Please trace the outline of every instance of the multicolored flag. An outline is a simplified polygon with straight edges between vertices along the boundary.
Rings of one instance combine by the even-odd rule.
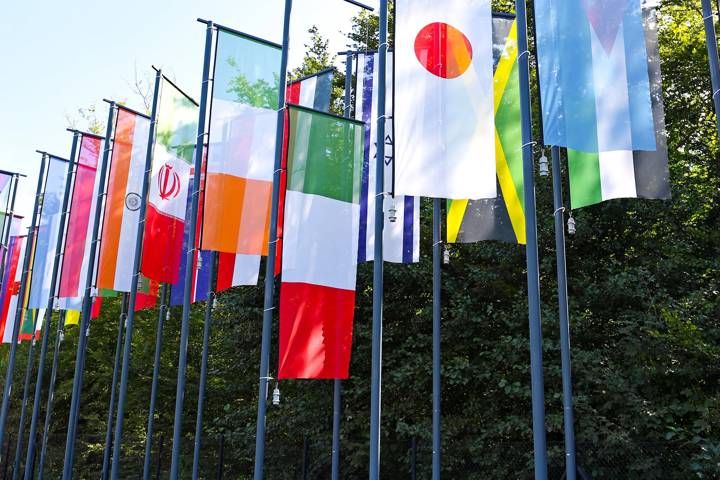
[[[158,282],[167,283],[174,283],[178,280],[187,202],[188,190],[197,137],[198,107],[196,103],[165,78],[163,78],[156,121],[157,131],[155,142],[143,240],[141,273],[145,276]]]
[[[21,264],[21,259],[24,255],[26,236],[11,235],[8,244],[8,254],[6,266],[2,281],[3,288],[0,292],[0,339],[2,339],[2,343],[11,343],[13,335],[13,329],[15,318],[15,312],[22,271]]]
[[[89,253],[92,237],[92,230],[91,220],[95,215],[99,184],[98,166],[104,143],[101,137],[90,135],[82,135],[77,162],[72,194],[70,202],[58,290],[57,308],[64,310],[78,310],[82,308],[83,289],[90,263]]]
[[[516,23],[512,18],[504,16],[493,16],[493,52],[495,64],[494,85],[496,144],[495,152],[498,189],[498,196],[493,199],[467,200],[448,200],[447,239],[450,243],[469,243],[488,240],[494,240],[522,244],[526,244],[524,206],[521,119],[519,88],[517,38]]]
[[[357,264],[357,248],[359,224],[363,126],[360,122],[299,107],[289,106],[288,165],[284,228],[285,241],[280,296],[280,329],[279,378],[347,378],[351,351]]]
[[[0,210],[0,233],[4,235],[8,226],[6,221],[9,217],[11,207],[10,200],[13,182],[13,175],[4,173],[0,173]],[[6,245],[2,245],[3,249]]]
[[[362,172],[358,258],[359,263],[374,260],[375,230],[374,232],[376,188],[377,135],[376,130],[377,125],[378,81],[376,70],[379,60],[379,54],[359,54],[358,58],[355,118],[365,122],[363,168]],[[383,256],[385,261],[396,263],[418,263],[420,255],[420,198],[411,196],[393,196],[385,195],[384,202]],[[394,172],[393,105],[393,53],[388,53],[387,59],[385,140],[384,153],[385,175],[385,192],[392,192]]]
[[[572,208],[579,208],[615,198],[634,198],[667,199],[671,196],[670,188],[667,143],[667,133],[665,129],[664,110],[655,10],[646,10],[644,14],[645,24],[645,39],[648,56],[647,68],[650,83],[653,121],[654,122],[656,151],[627,150],[595,152],[590,153],[567,149],[568,158],[571,202]]]
[[[653,120],[646,44],[640,0],[537,0],[534,6],[545,143],[574,149],[585,152],[604,152],[628,150],[656,150],[656,127]]]
[[[279,72],[281,49],[278,45],[242,35],[220,30],[217,37],[213,92],[210,119],[209,144],[203,222],[202,249],[257,256],[267,255],[276,134],[278,90],[280,86]]]
[[[395,194],[454,199],[496,198],[495,147],[494,139],[491,0],[445,0],[397,0],[396,34],[394,127],[395,131]]]
[[[130,292],[133,273],[133,259],[135,254],[137,231],[139,227],[139,210],[142,202],[141,195],[149,137],[150,118],[125,109],[119,105],[117,115],[102,231],[102,239],[100,247],[97,282],[97,288],[126,292]]]
[[[54,262],[57,252],[58,237],[65,232],[60,232],[60,222],[66,185],[69,180],[70,165],[68,161],[50,156],[48,163],[47,172],[40,210],[40,215],[35,236],[35,246],[31,285],[29,292],[28,309],[45,309],[50,298],[55,292],[50,291],[53,273]]]
[[[143,276],[140,276],[137,290],[135,308],[135,312],[147,309],[155,308],[157,304],[157,300],[159,289],[159,282],[147,278]]]

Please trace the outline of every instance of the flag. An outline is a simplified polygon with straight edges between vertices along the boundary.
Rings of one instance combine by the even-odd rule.
[[[356,104],[355,113],[356,118],[364,122],[364,149],[361,188],[358,263],[374,260],[375,217],[377,142],[376,124],[378,95],[378,82],[376,67],[379,63],[379,54],[359,54],[358,59]],[[384,209],[383,252],[384,260],[395,263],[419,263],[420,217],[420,197],[398,195],[397,196],[384,196]],[[393,54],[387,54],[386,108],[384,161],[385,167],[385,192],[392,192],[394,171],[393,158],[393,111],[392,107],[393,91]],[[396,221],[391,221],[391,215]]]
[[[279,378],[347,378],[350,358],[355,297],[359,219],[360,208],[359,201],[362,158],[363,123],[291,105],[289,112],[288,159],[287,186],[284,225],[285,238],[280,295],[280,329]]]
[[[526,244],[525,227],[523,181],[523,168],[518,66],[517,61],[517,27],[514,19],[503,16],[493,16],[494,93],[495,125],[495,148],[498,196],[492,199],[468,200],[448,200],[447,237],[449,243],[468,243],[489,240],[494,240],[522,244]]]
[[[651,104],[647,54],[640,0],[538,0],[534,6],[536,31],[539,78],[542,103],[544,139],[546,144],[566,147],[586,152],[603,152],[625,150],[656,150],[655,129]]]
[[[40,215],[35,235],[35,247],[28,304],[28,309],[37,309],[46,307],[48,300],[55,292],[50,292],[53,273],[54,262],[57,252],[58,237],[64,233],[60,231],[60,222],[62,214],[64,195],[68,178],[70,164],[65,160],[50,156],[48,164],[44,190],[41,198]]]
[[[6,221],[12,207],[10,204],[10,195],[12,188],[12,180],[13,176],[10,174],[0,173],[0,205],[3,209],[0,213],[0,232],[5,233],[7,225]]]
[[[147,309],[155,308],[157,304],[157,298],[159,290],[159,285],[157,281],[149,279],[141,275],[139,279],[138,287],[136,296],[135,311],[136,312]]]
[[[158,282],[173,283],[178,280],[186,210],[186,201],[197,136],[198,105],[171,83],[163,78],[156,122],[157,127],[143,241],[141,271],[145,276]]]
[[[651,91],[652,114],[654,122],[656,151],[627,150],[591,153],[568,149],[568,158],[571,202],[572,208],[579,208],[615,198],[637,198],[666,199],[670,198],[670,188],[667,143],[667,133],[665,129],[664,110],[656,20],[654,10],[646,10],[644,14],[646,48],[649,55],[647,65]]]
[[[0,292],[0,337],[3,343],[10,343],[13,335],[13,331],[15,316],[15,311],[22,271],[21,260],[24,254],[26,236],[13,235],[9,238],[8,247],[8,257],[2,281],[3,288]]]
[[[98,268],[97,287],[122,292],[130,292],[133,272],[133,260],[135,255],[137,231],[139,227],[139,211],[142,201],[141,194],[148,144],[150,121],[147,117],[119,107],[116,120],[115,131],[102,230]]]
[[[493,120],[492,31],[490,0],[397,0],[397,12],[395,74],[395,194],[455,199],[496,198],[494,124]]]
[[[279,46],[249,37],[220,30],[217,37],[217,41],[209,134],[209,143],[203,224],[202,249],[249,255],[267,255],[276,134],[278,90],[280,86],[279,70],[281,50]]]
[[[92,238],[92,225],[91,220],[95,215],[100,177],[98,173],[98,166],[100,157],[103,151],[103,140],[99,137],[82,134],[77,162],[72,194],[70,202],[59,282],[57,308],[64,310],[80,310],[82,306],[82,301],[87,273],[90,262],[89,254]]]

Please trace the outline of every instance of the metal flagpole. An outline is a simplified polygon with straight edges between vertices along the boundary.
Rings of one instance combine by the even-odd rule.
[[[197,220],[199,208],[199,197],[206,130],[205,126],[208,109],[208,100],[210,68],[212,59],[213,23],[208,21],[206,29],[206,39],[203,66],[203,78],[199,108],[198,131],[195,150],[194,167],[195,173],[191,187],[191,214],[189,227],[190,237],[185,258],[186,262],[182,316],[181,323],[181,335],[179,349],[178,374],[176,392],[173,433],[173,445],[171,459],[171,468],[170,479],[177,480],[180,476],[180,454],[182,438],[182,419],[185,390],[189,328],[192,286],[194,277],[193,272],[194,256],[197,232]]]
[[[716,121],[719,134],[720,134],[720,67],[718,57],[717,41],[714,23],[714,15],[712,9],[712,5],[710,0],[701,0],[702,11],[709,62],[712,90],[712,95],[716,117]]]
[[[28,351],[28,356],[23,391],[23,395],[21,403],[19,423],[16,437],[16,444],[14,462],[12,473],[12,480],[18,479],[18,474],[21,464],[22,446],[24,437],[26,406],[34,362],[33,358],[34,356],[35,341],[34,334],[36,326],[37,316],[32,325],[33,336]],[[27,311],[32,310],[27,308]]]
[[[378,161],[376,165],[376,190],[374,240],[373,310],[372,327],[371,393],[369,480],[379,480],[380,446],[381,388],[382,360],[382,320],[383,298],[383,272],[384,268],[383,245],[383,238],[384,216],[383,212],[384,184],[384,162]],[[378,151],[385,143],[386,72],[387,44],[387,22],[388,4],[387,0],[380,0],[379,37],[378,91],[377,122],[377,139]]]
[[[331,480],[339,480],[340,460],[340,448],[341,444],[340,439],[341,418],[342,410],[342,381],[339,379],[334,379],[333,409],[333,422],[332,445],[332,457]],[[345,82],[344,105],[344,116],[350,119],[351,113],[352,64],[353,56],[349,51],[346,55]]]
[[[101,479],[107,480],[109,473],[110,459],[112,448],[113,432],[115,408],[115,400],[119,370],[121,363],[123,339],[127,315],[126,308],[128,298],[127,293],[123,293],[121,299],[121,309],[118,321],[118,331],[116,339],[116,346],[111,386],[107,420]]]
[[[48,300],[42,334],[42,341],[37,376],[29,436],[28,450],[25,465],[25,480],[31,480],[34,476],[34,463],[36,439],[36,434],[44,374],[45,363],[49,341],[50,325],[54,304],[57,280],[60,274],[60,261],[62,257],[63,241],[69,207],[72,180],[77,170],[75,159],[80,134],[74,133],[66,183],[59,225],[59,234],[57,239],[55,251],[56,253],[53,266]],[[19,470],[19,455],[17,455],[15,471]]]
[[[541,328],[539,272],[535,192],[530,92],[526,8],[525,0],[516,0],[516,14],[518,45],[518,62],[522,127],[524,194],[527,244],[526,249],[530,343],[531,387],[533,423],[535,480],[547,480],[547,458],[544,398],[544,383],[542,361],[542,335]]]
[[[84,365],[84,357],[89,331],[89,318],[91,314],[93,298],[93,283],[95,266],[93,262],[89,262],[83,291],[84,291],[80,322],[78,333],[78,343],[76,356],[71,405],[65,449],[63,479],[68,480],[72,477],[74,450],[78,417]],[[89,259],[95,259],[100,232],[100,223],[102,215],[102,198],[105,194],[105,189],[109,155],[111,148],[111,140],[113,133],[113,123],[116,107],[114,102],[110,102],[105,139],[105,148],[101,164],[100,181],[97,196],[97,207],[95,213],[89,255]]]
[[[264,292],[264,303],[258,397],[258,408],[256,424],[256,440],[254,474],[254,480],[262,480],[263,476],[265,449],[265,428],[272,326],[274,306],[274,279],[277,239],[278,211],[284,130],[287,72],[291,13],[292,9],[292,0],[285,0],[282,48],[280,71],[280,82],[278,96],[278,111],[276,129],[275,157],[272,194],[268,253],[266,265]]]
[[[199,470],[203,414],[205,395],[205,391],[207,376],[207,370],[209,343],[211,329],[212,313],[214,305],[215,295],[212,285],[216,270],[216,252],[211,252],[210,257],[209,280],[204,323],[203,344],[197,410],[193,457],[192,480],[198,480]]]
[[[43,471],[47,449],[47,442],[51,421],[54,396],[54,392],[59,362],[59,349],[64,336],[63,331],[66,312],[60,311],[58,320],[58,324],[56,334],[54,354],[50,380],[48,388],[48,400],[44,425],[40,452],[40,456],[38,464],[38,480],[42,480],[44,475]]]
[[[143,181],[140,195],[141,200],[139,212],[139,226],[137,230],[135,241],[135,249],[133,263],[133,275],[131,283],[131,289],[129,293],[121,374],[113,449],[111,475],[112,480],[119,478],[119,468],[122,445],[122,440],[125,406],[128,381],[135,312],[142,254],[142,244],[146,215],[147,201],[156,129],[157,115],[160,92],[160,84],[162,76],[162,70],[156,70],[156,74],[146,157],[143,174]]]
[[[432,412],[432,479],[440,480],[441,454],[441,331],[441,247],[442,241],[441,212],[441,199],[434,197],[433,202],[433,338],[432,342],[433,368],[432,377],[433,389]]]
[[[22,308],[17,308],[15,316],[12,338],[3,394],[2,405],[0,409],[0,446],[3,445],[9,407],[9,398],[11,393],[19,332],[22,316]],[[31,252],[34,240],[38,214],[40,205],[45,173],[47,166],[48,158],[48,154],[43,154],[36,192],[34,209],[27,238],[20,285],[17,299],[24,299],[26,287],[28,271],[30,266]],[[0,459],[7,464],[7,459]],[[19,300],[17,304],[22,305],[22,301]]]
[[[167,284],[163,284],[161,291],[161,301],[158,316],[158,322],[156,332],[156,339],[153,374],[146,437],[145,454],[143,468],[143,480],[149,480],[151,475],[150,468],[151,456],[154,428],[154,419],[158,385],[164,327],[165,320],[169,320],[170,313],[167,307],[169,287]]]
[[[572,390],[568,295],[567,290],[566,255],[565,246],[564,213],[562,187],[562,180],[560,164],[560,148],[554,145],[551,150],[553,179],[555,235],[559,309],[561,361],[563,393],[564,428],[566,457],[566,480],[576,480],[576,458]]]

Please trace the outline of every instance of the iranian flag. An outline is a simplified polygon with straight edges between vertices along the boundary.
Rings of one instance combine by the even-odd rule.
[[[155,141],[142,251],[141,273],[150,279],[164,283],[176,283],[179,276],[190,174],[195,150],[197,130],[198,106],[188,97],[163,77],[157,119],[157,133]]]
[[[289,116],[287,185],[284,222],[285,247],[283,252],[282,281],[280,292],[280,331],[279,378],[347,378],[350,358],[355,297],[359,219],[360,207],[359,203],[362,154],[363,123],[299,107],[289,106]]]
[[[130,293],[133,273],[133,260],[135,253],[137,232],[140,220],[139,213],[141,202],[141,194],[149,137],[150,118],[144,116],[118,106],[103,223],[98,267],[97,288]]]
[[[397,0],[395,56],[395,108],[394,113],[395,147],[395,194],[454,199],[496,198],[495,139],[493,104],[493,73],[492,28],[490,0]]]

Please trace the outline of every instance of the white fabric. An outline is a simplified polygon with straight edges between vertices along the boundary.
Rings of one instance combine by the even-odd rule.
[[[599,152],[599,166],[601,186],[601,192],[602,200],[606,200],[620,198],[633,198],[637,197],[634,164],[634,156],[632,151],[610,151],[610,152]]]
[[[317,76],[313,76],[304,80],[300,84],[300,92],[299,105],[308,107],[309,108],[313,108],[315,100],[315,92],[317,84]]]
[[[282,278],[283,282],[312,284],[354,291],[356,283],[359,205],[340,201],[321,196],[288,190],[286,195],[284,228]]]
[[[489,0],[397,0],[396,55],[395,131],[396,139],[395,194],[455,199],[496,198],[495,143],[493,96],[493,71],[491,6]],[[444,22],[462,32],[472,45],[473,59],[468,69],[457,78],[444,79],[428,72],[417,59],[414,48],[416,36],[424,27],[433,22]]]
[[[236,254],[235,259],[232,282],[232,286],[252,286],[257,285],[258,281],[261,256],[257,255]]]
[[[156,142],[154,153],[153,164],[149,191],[148,202],[156,207],[158,211],[181,221],[185,220],[188,190],[191,167],[185,160],[178,158],[166,150],[164,146]],[[174,180],[179,182],[177,188],[172,189]]]

